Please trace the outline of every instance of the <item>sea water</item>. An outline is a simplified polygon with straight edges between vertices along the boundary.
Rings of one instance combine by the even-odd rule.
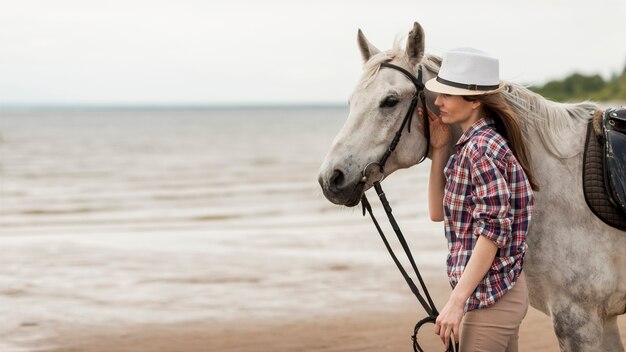
[[[344,108],[296,108],[184,109],[0,112],[0,317],[0,349],[17,351],[20,346],[34,346],[60,326],[130,325],[153,322],[168,323],[196,320],[218,324],[243,320],[262,321],[316,315],[349,313],[354,310],[413,300],[369,219],[362,216],[359,209],[336,206],[325,200],[317,181],[319,167],[349,112]],[[429,275],[445,280],[445,242],[442,225],[430,222],[427,210],[427,184],[429,161],[410,169],[398,171],[384,181],[385,190],[420,266]],[[368,195],[382,224],[387,222],[374,193]],[[395,237],[388,225],[383,225],[389,237]]]

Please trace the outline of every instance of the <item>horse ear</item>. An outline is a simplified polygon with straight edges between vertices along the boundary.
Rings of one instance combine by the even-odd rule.
[[[424,55],[424,32],[422,27],[418,22],[414,22],[413,28],[409,34],[407,41],[406,50],[406,54],[409,62],[413,67],[420,63]]]
[[[359,29],[357,38],[358,42],[359,48],[361,52],[363,63],[365,63],[373,56],[380,52],[380,51],[367,40],[361,29]]]

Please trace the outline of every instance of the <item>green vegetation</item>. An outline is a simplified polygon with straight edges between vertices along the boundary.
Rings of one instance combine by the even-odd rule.
[[[620,75],[614,75],[610,80],[606,81],[599,75],[584,75],[577,73],[571,75],[562,80],[551,81],[542,86],[531,86],[529,88],[547,98],[557,101],[581,100],[608,101],[626,101],[626,65]]]

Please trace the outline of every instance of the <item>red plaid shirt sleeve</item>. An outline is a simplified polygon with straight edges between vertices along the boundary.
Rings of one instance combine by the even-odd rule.
[[[494,160],[484,154],[479,160],[471,164],[470,169],[471,180],[474,187],[475,194],[472,199],[474,206],[472,213],[473,221],[473,233],[477,236],[481,235],[488,238],[494,242],[499,249],[507,243],[511,233],[511,227],[513,219],[510,206],[510,193],[507,181],[503,174],[506,172],[506,166],[496,160]]]

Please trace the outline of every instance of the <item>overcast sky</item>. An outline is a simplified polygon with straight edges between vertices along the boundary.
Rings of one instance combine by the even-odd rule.
[[[356,41],[358,27],[380,49],[389,49],[397,36],[406,36],[415,20],[426,30],[426,51],[438,54],[455,47],[473,46],[500,58],[501,78],[525,84],[537,84],[575,72],[602,74],[606,79],[626,66],[626,0],[518,1],[493,0],[455,1],[432,0],[344,1],[275,1],[109,0],[105,1],[73,0],[38,1],[26,0],[0,0],[0,105],[31,104],[205,104],[345,103],[360,74],[361,63]]]

